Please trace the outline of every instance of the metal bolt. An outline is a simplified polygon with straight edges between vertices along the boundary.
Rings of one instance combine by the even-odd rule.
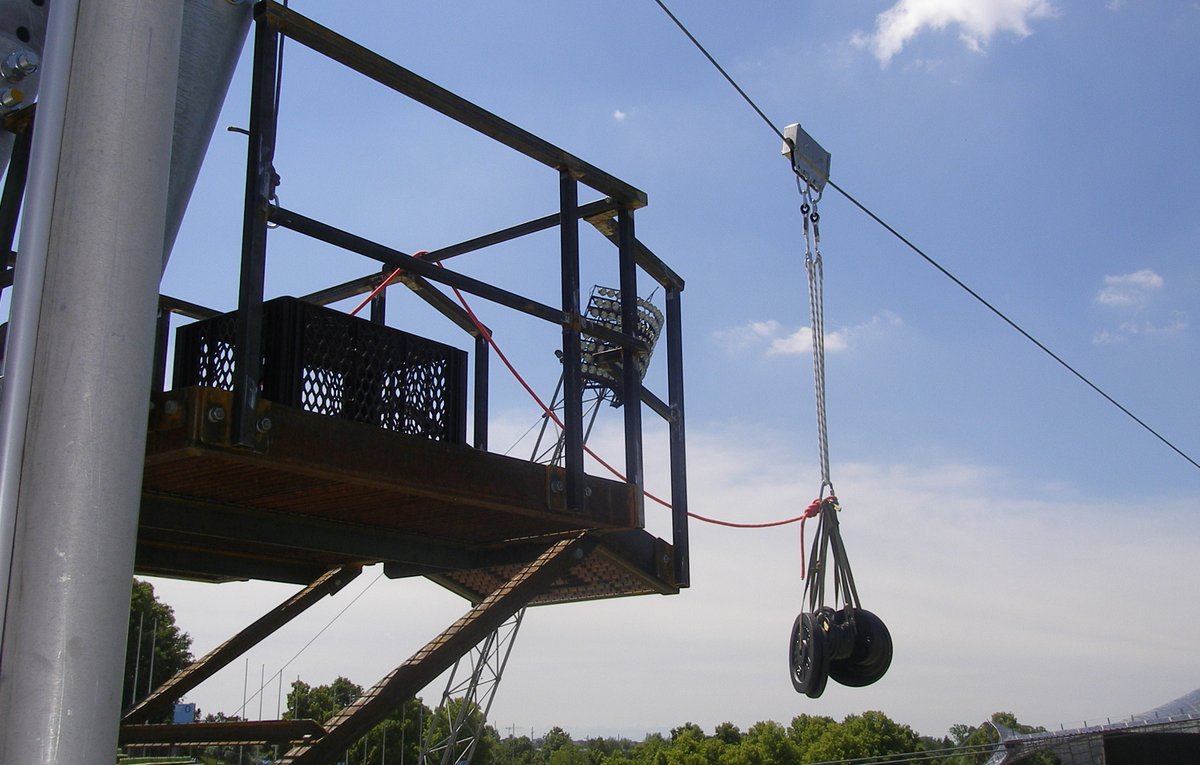
[[[564,485],[562,481],[557,479],[551,481],[550,489],[551,487],[552,492],[561,493],[564,489]]]
[[[39,57],[35,52],[28,50],[18,50],[8,55],[0,64],[0,76],[12,83],[17,83],[38,70],[40,63]]]
[[[592,488],[590,487],[585,487],[584,491],[585,497],[591,497],[592,495]]]
[[[174,400],[167,400],[164,405],[164,413],[169,416],[173,416],[179,412],[180,406],[178,402]]]
[[[20,90],[16,88],[0,89],[0,107],[7,109],[13,109],[20,105],[24,100],[24,93]]]
[[[212,406],[207,413],[207,419],[213,423],[218,423],[223,421],[226,415],[225,410],[219,406]]]
[[[263,417],[258,420],[256,427],[257,431],[261,433],[266,433],[270,431],[273,426],[272,421],[267,417]]]

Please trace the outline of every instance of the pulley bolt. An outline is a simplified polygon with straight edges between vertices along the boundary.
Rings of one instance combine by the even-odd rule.
[[[0,64],[0,76],[11,83],[17,83],[38,70],[41,61],[37,54],[29,50],[18,50],[8,55]]]
[[[0,90],[0,107],[7,109],[13,109],[20,105],[24,100],[24,93],[20,90],[16,88],[8,88]]]
[[[224,409],[219,406],[212,406],[207,413],[207,419],[213,423],[221,423],[225,418],[226,414]]]
[[[273,428],[273,424],[269,417],[263,417],[258,420],[256,424],[256,428],[259,433],[267,433]]]
[[[556,479],[551,481],[551,490],[556,493],[561,493],[564,489],[564,485],[562,481]]]

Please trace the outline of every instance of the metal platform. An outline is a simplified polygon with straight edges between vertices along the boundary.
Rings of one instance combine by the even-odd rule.
[[[562,535],[588,531],[601,535],[601,548],[538,600],[547,603],[677,590],[671,545],[641,530],[631,485],[588,475],[586,508],[579,514],[565,510],[562,469],[260,401],[260,442],[254,450],[233,446],[230,424],[231,393],[217,389],[190,388],[156,395],[150,417],[137,555],[137,573],[211,581],[258,579],[307,584],[332,567],[385,563],[390,577],[427,575],[477,602]]]

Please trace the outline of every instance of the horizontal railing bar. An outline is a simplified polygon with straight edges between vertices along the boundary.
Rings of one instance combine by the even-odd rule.
[[[583,184],[612,197],[633,209],[645,206],[648,198],[644,192],[572,155],[564,150],[435,84],[368,49],[275,2],[261,3],[257,12],[260,18],[289,38],[461,123],[554,169],[566,169]]]
[[[269,209],[268,220],[288,229],[423,277],[431,281],[447,285],[561,326],[571,326],[571,320],[563,311],[428,262],[424,256],[418,258],[371,241],[287,209],[272,205]],[[580,331],[622,347],[629,347],[644,354],[649,351],[644,341],[580,317],[576,317]]]

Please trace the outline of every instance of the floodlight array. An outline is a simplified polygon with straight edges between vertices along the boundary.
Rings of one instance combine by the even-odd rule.
[[[612,343],[585,333],[581,339],[581,363],[583,376],[589,387],[608,389],[614,393],[614,407],[621,404],[622,370],[622,350]],[[637,298],[637,322],[634,335],[645,344],[647,351],[637,357],[639,378],[644,379],[655,346],[664,324],[664,314],[655,306],[645,299]],[[589,298],[586,315],[591,323],[622,332],[621,307],[622,294],[619,289],[594,285]]]

